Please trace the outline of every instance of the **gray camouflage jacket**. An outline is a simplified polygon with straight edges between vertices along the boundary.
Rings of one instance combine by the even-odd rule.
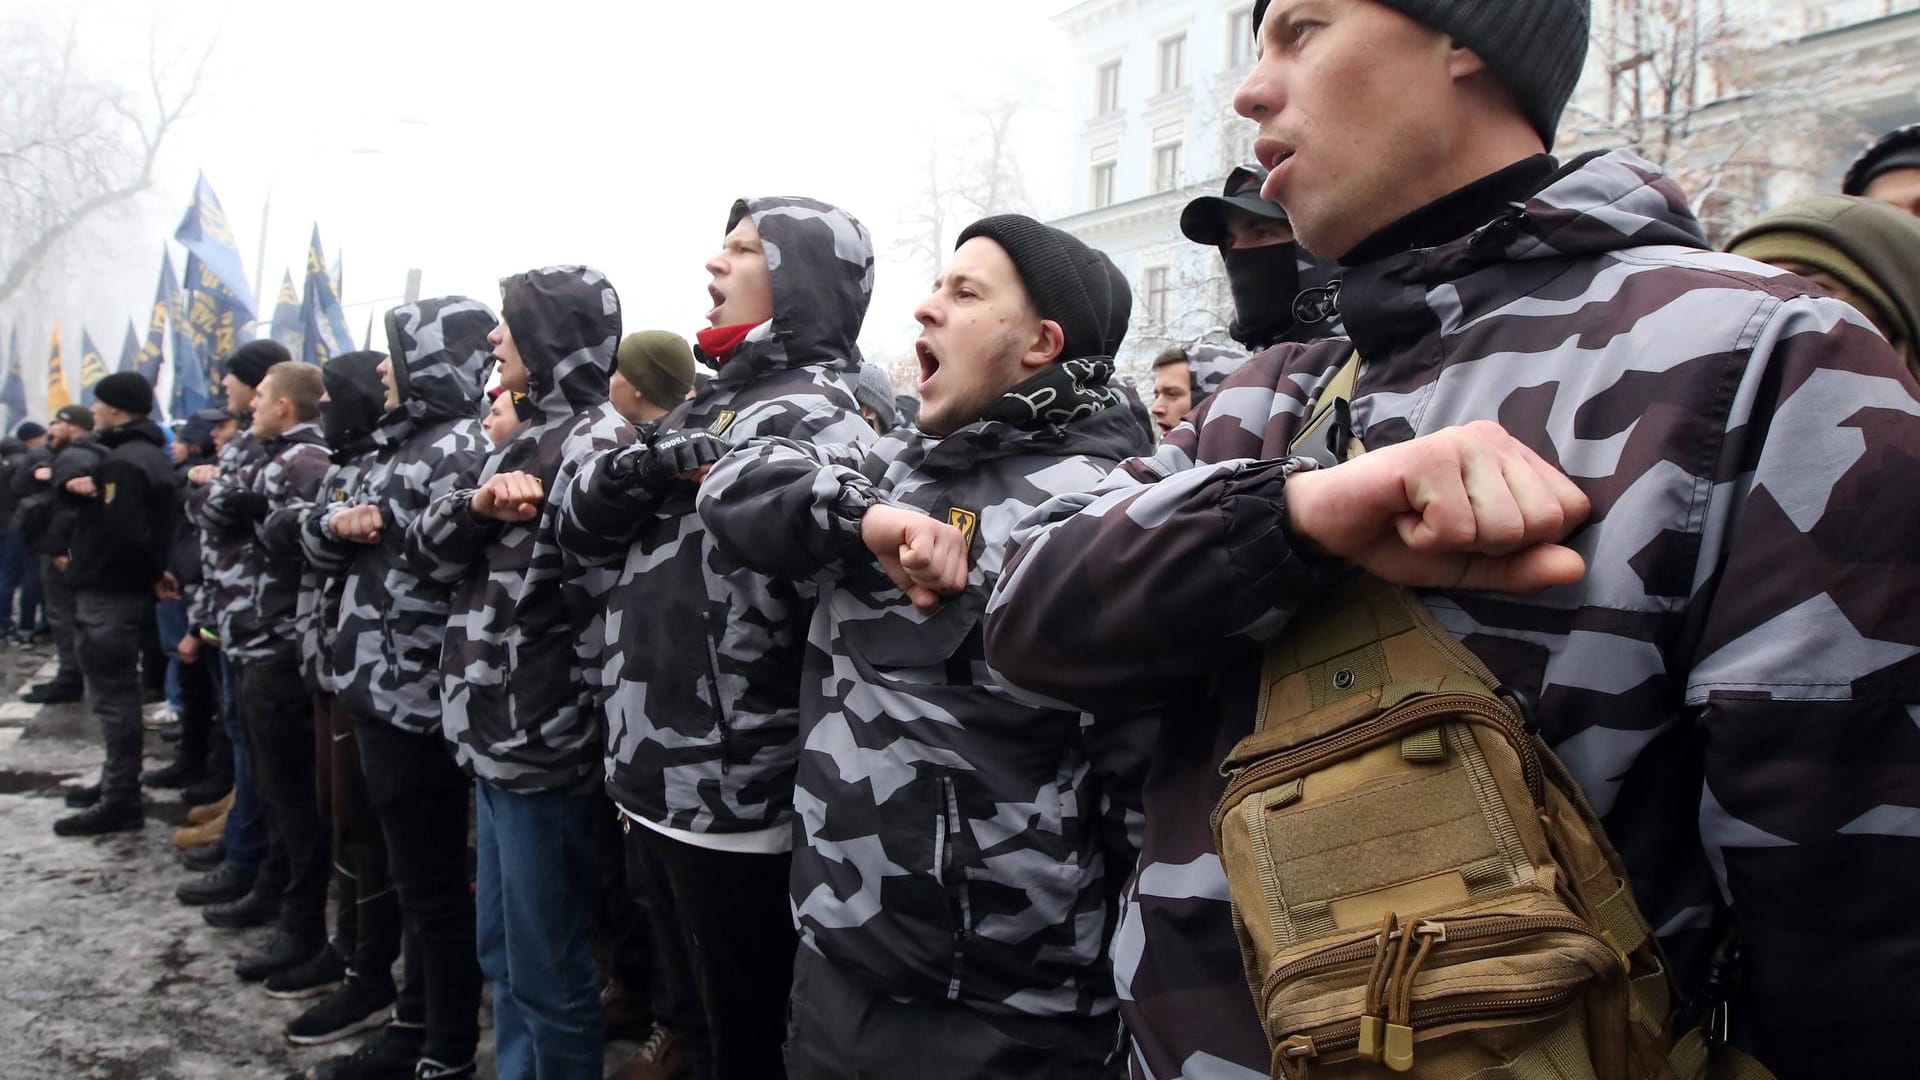
[[[793,770],[798,749],[799,670],[812,587],[756,574],[714,549],[694,508],[694,487],[685,484],[657,498],[632,491],[604,474],[611,451],[589,456],[561,495],[560,544],[584,564],[620,566],[602,629],[606,643],[599,677],[607,698],[606,772],[610,795],[624,808],[647,820],[690,831],[739,834],[790,823]],[[767,249],[775,311],[773,319],[752,331],[702,392],[661,420],[658,434],[702,428],[736,446],[758,437],[866,445],[876,436],[859,414],[853,392],[859,355],[855,344],[872,289],[873,257],[865,226],[837,208],[805,198],[749,199],[736,204],[727,228],[751,213]]]
[[[252,474],[264,460],[260,444],[250,432],[250,417],[241,417],[238,430],[215,457],[220,473],[208,485],[189,487],[184,506],[188,518],[201,532],[202,586],[189,613],[193,625],[214,628],[224,649],[237,642],[248,626],[242,610],[251,592],[244,568],[246,549],[254,540],[250,523],[240,522],[231,507],[232,497],[249,486]],[[240,626],[234,624],[234,615],[242,614]]]
[[[1012,528],[1025,514],[1055,495],[1092,489],[1119,460],[1147,449],[1144,432],[1116,397],[1113,407],[1063,424],[1036,417],[1029,426],[983,420],[940,440],[905,428],[867,449],[760,439],[723,459],[700,490],[700,510],[719,549],[758,571],[821,581],[800,685],[803,738],[795,803],[804,846],[795,852],[791,899],[805,943],[872,988],[900,1000],[955,1001],[986,1012],[1055,1016],[1109,1014],[1115,1006],[1106,947],[1138,846],[1139,802],[1153,728],[1143,720],[1111,720],[1017,702],[986,676],[979,624]],[[879,499],[960,525],[969,542],[969,587],[931,613],[922,613],[892,584],[859,539],[859,516],[846,508],[850,495],[862,506]]]
[[[1649,163],[1620,151],[1573,162],[1530,198],[1464,238],[1349,268],[1338,303],[1363,361],[1352,407],[1354,428],[1373,449],[1474,420],[1494,419],[1581,484],[1594,505],[1590,521],[1569,540],[1590,566],[1582,583],[1529,597],[1442,592],[1427,595],[1437,617],[1509,685],[1534,694],[1540,726],[1586,789],[1628,864],[1638,899],[1688,985],[1696,986],[1715,913],[1728,909],[1745,945],[1744,994],[1732,1010],[1760,1059],[1783,1077],[1910,1075],[1902,1033],[1920,1023],[1920,995],[1891,992],[1920,961],[1919,801],[1920,506],[1906,494],[1920,449],[1920,390],[1885,344],[1848,306],[1812,293],[1804,280],[1708,249],[1681,193]],[[1151,457],[1124,463],[1097,493],[1059,498],[1024,523],[986,619],[987,658],[1003,681],[1087,707],[1151,695],[1169,706],[1146,795],[1147,828],[1140,868],[1115,946],[1116,975],[1140,1077],[1265,1077],[1270,1058],[1246,988],[1209,825],[1224,751],[1252,728],[1259,646],[1335,579],[1324,563],[1301,557],[1285,527],[1281,463],[1304,413],[1350,351],[1334,341],[1258,355]]]
[[[421,575],[403,555],[406,532],[434,500],[475,480],[490,448],[479,422],[483,386],[494,364],[487,338],[497,322],[484,304],[464,297],[427,299],[391,310],[386,317],[389,351],[402,394],[399,407],[387,413],[376,433],[377,458],[347,497],[313,509],[302,524],[302,545],[310,561],[322,570],[345,566],[333,660],[339,700],[356,716],[380,719],[415,735],[441,730],[440,662],[449,609],[450,589]],[[333,515],[354,505],[379,505],[385,524],[379,543],[364,545],[341,540],[330,530]]]
[[[556,543],[557,504],[549,498],[532,521],[514,525],[473,516],[469,505],[478,485],[497,473],[520,471],[537,476],[548,493],[564,488],[586,454],[629,444],[632,430],[606,400],[621,323],[617,294],[604,276],[585,267],[556,267],[503,280],[503,313],[529,373],[534,417],[491,456],[473,486],[463,486],[437,499],[407,532],[407,557],[429,579],[455,587],[442,661],[443,731],[459,763],[470,775],[502,789],[526,792],[581,789],[597,780],[605,744],[601,710],[582,674],[582,652],[567,603],[602,599],[614,576],[612,568],[570,566]]]

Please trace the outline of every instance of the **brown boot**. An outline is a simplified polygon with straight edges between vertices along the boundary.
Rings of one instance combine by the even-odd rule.
[[[636,1054],[608,1076],[606,1080],[676,1080],[691,1073],[694,1062],[694,1049],[690,1039],[679,1031],[656,1024]]]
[[[605,1036],[609,1040],[645,1041],[651,1035],[653,1024],[650,1007],[633,993],[621,979],[615,977],[607,981],[601,995]]]
[[[192,825],[201,825],[226,814],[231,807],[234,799],[234,794],[230,790],[226,796],[214,803],[189,807],[186,820]]]
[[[183,850],[205,847],[218,842],[223,836],[227,818],[227,813],[223,811],[216,817],[204,823],[177,830],[172,839],[173,845]]]

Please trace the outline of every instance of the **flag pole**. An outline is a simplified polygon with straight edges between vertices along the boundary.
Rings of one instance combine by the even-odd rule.
[[[264,297],[265,283],[268,278],[265,266],[265,259],[270,211],[272,187],[270,182],[263,204],[260,228],[260,233],[256,259],[256,312],[266,311]],[[262,322],[256,318],[256,328]]]

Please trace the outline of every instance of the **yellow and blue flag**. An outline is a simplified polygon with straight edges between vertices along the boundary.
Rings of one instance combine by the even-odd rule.
[[[232,304],[242,313],[241,326],[254,319],[253,289],[249,283],[230,223],[205,176],[201,174],[197,181],[193,199],[174,236],[224,288]],[[195,286],[190,280],[186,286],[190,291]]]
[[[88,332],[83,329],[80,374],[81,404],[92,405],[95,400],[95,385],[108,374],[103,356],[92,341]]]

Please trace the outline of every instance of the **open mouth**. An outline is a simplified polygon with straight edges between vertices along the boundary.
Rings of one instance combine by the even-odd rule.
[[[710,323],[717,318],[727,299],[723,291],[716,284],[709,284],[707,291],[714,305],[706,315]]]
[[[1261,188],[1260,197],[1270,200],[1277,200],[1277,193],[1287,171],[1286,167],[1295,156],[1296,150],[1294,146],[1276,139],[1257,139],[1254,149],[1256,158],[1268,171],[1268,175]]]
[[[919,388],[922,394],[926,393],[929,384],[936,374],[940,366],[940,361],[936,353],[925,338],[921,338],[916,341],[915,348],[920,370]]]

